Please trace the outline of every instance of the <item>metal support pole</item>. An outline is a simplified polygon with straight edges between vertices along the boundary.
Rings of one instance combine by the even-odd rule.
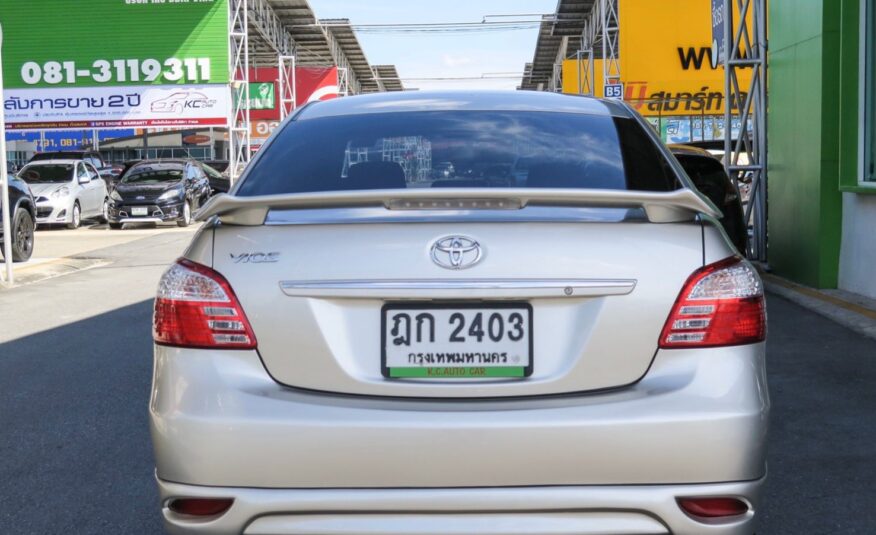
[[[278,59],[279,68],[280,116],[281,121],[289,114],[296,109],[297,94],[296,79],[296,56],[290,56],[280,55]]]
[[[339,96],[348,96],[350,91],[349,76],[349,72],[347,68],[338,67],[336,73],[337,71],[337,83],[339,91]]]
[[[250,131],[249,52],[248,30],[249,13],[247,0],[229,0],[229,55],[231,107],[228,123],[229,141],[229,176],[232,186],[250,159],[251,154]]]
[[[2,191],[0,199],[0,207],[2,207],[2,223],[4,232],[3,251],[6,275],[5,280],[5,285],[10,288],[14,283],[12,248],[13,229],[11,227],[11,215],[9,196],[9,187],[7,173],[6,133],[4,112],[0,108],[0,174],[2,174]],[[0,26],[0,103],[4,102],[3,95],[3,78],[2,55],[3,35],[2,26]]]
[[[556,92],[562,92],[562,64],[566,57],[568,46],[568,36],[563,36],[555,58],[551,79],[549,83],[549,91]]]
[[[618,0],[601,0],[601,21],[603,61],[603,76],[604,84],[619,81],[621,77],[619,51],[619,11]]]
[[[749,196],[745,204],[745,220],[752,228],[748,254],[750,258],[765,262],[767,258],[767,139],[766,135],[767,79],[766,0],[725,0],[723,8],[725,57],[720,59],[724,61],[725,75],[724,145],[725,150],[724,163],[729,175],[734,179],[738,191],[740,182],[750,181]],[[751,69],[751,84],[747,87],[740,87],[739,71],[746,68]],[[733,110],[735,106],[740,122],[737,140],[733,138]],[[739,163],[743,154],[748,162]]]
[[[723,9],[724,31],[724,48],[726,57],[718,59],[724,64],[724,154],[724,164],[729,174],[730,169],[732,138],[732,130],[731,126],[732,112],[731,100],[734,96],[731,94],[730,67],[726,58],[730,56],[730,52],[733,41],[732,34],[733,29],[732,18],[733,11],[731,2],[734,0],[724,0]],[[731,178],[736,182],[736,177],[731,174]]]

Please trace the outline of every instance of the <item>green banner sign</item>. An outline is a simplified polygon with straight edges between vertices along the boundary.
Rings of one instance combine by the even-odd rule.
[[[223,84],[228,83],[228,0],[41,0],[0,0],[0,20],[4,33],[4,81],[9,89],[166,85]]]
[[[258,82],[249,84],[249,110],[272,110],[276,108],[274,84],[270,82]]]

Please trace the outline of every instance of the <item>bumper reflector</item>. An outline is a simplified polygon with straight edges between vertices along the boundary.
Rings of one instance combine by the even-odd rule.
[[[704,518],[717,518],[732,517],[742,515],[748,512],[749,508],[745,502],[737,498],[721,497],[705,497],[701,498],[682,498],[677,500],[680,507],[684,512],[693,517]]]
[[[167,507],[174,513],[186,515],[206,517],[219,515],[224,513],[230,508],[233,503],[233,499],[227,498],[178,498],[170,501]]]

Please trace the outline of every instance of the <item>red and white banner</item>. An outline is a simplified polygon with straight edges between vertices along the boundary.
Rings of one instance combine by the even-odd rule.
[[[171,86],[85,87],[25,89],[9,89],[4,94],[3,107],[8,129],[15,130],[66,128],[85,128],[94,129],[127,127],[131,128],[197,126],[226,126],[229,106],[229,88],[223,84]]]
[[[296,67],[295,71],[296,95],[296,106],[300,106],[308,102],[320,100],[328,100],[339,96],[338,68],[334,66],[329,67]]]

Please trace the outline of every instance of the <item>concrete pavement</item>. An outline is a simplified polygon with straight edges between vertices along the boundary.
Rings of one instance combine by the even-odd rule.
[[[155,232],[108,248],[90,249],[86,253],[107,263],[103,266],[0,292],[0,497],[0,533],[40,534],[59,533],[161,533],[157,494],[152,478],[153,466],[147,420],[147,404],[151,374],[151,305],[158,279],[166,266],[182,253],[193,235],[194,229],[183,232]]]
[[[30,260],[26,262],[13,264],[15,283],[19,286],[107,264],[99,256],[91,252],[99,250],[109,251],[114,247],[158,234],[179,233],[191,233],[192,228],[180,228],[175,225],[126,225],[122,230],[110,230],[108,225],[85,221],[80,229],[70,230],[63,227],[40,227],[35,231],[34,252]],[[5,277],[4,261],[0,260],[0,269]],[[0,292],[4,288],[0,284]]]
[[[160,232],[107,248],[88,251],[88,255],[108,261],[106,265],[0,293],[0,533],[35,534],[60,533],[157,534],[161,529],[147,421],[151,358],[150,315],[155,285],[164,267],[182,252],[192,232]],[[775,295],[769,295],[769,373],[773,405],[769,475],[759,534],[876,533],[876,513],[871,506],[876,490],[876,388],[876,343]]]

